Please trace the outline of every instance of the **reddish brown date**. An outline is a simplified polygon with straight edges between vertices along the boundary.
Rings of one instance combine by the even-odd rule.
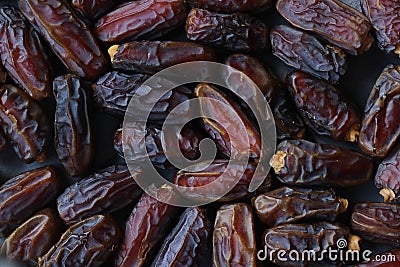
[[[393,52],[398,55],[400,55],[400,42],[399,44],[400,36],[400,3],[396,0],[361,0],[362,9],[374,28],[376,34],[378,45],[382,50],[388,53]]]
[[[138,1],[131,1],[123,4],[101,18],[95,25],[95,32],[100,40],[107,43],[119,43],[141,39],[156,39],[174,29],[181,24],[183,24],[188,12],[186,5],[184,0],[140,0]]]
[[[384,198],[384,202],[393,201],[399,198],[400,194],[400,148],[396,148],[385,160],[383,160],[380,164],[376,173],[375,178],[375,185],[380,189],[380,193]]]
[[[240,13],[230,14],[223,14],[211,12],[204,9],[195,9],[197,8],[191,10],[187,18],[186,25],[186,32],[187,36],[190,40],[235,51],[250,51],[264,49],[268,43],[268,28],[259,20],[247,14]],[[223,28],[223,31],[219,30]]]
[[[81,176],[86,174],[91,166],[94,158],[94,149],[92,141],[89,107],[89,100],[84,87],[86,85],[75,75],[68,74],[56,77],[53,83],[54,91],[56,102],[55,127],[55,146],[58,157],[69,175],[72,176]]]
[[[158,254],[152,264],[152,266],[161,266],[165,267],[178,266],[199,266],[202,262],[206,261],[209,254],[208,249],[212,226],[205,209],[195,207],[186,209],[184,213],[182,214],[178,223],[164,241]]]
[[[327,221],[334,221],[339,214],[345,212],[348,206],[348,200],[338,197],[332,189],[323,190],[313,189],[306,189],[284,187],[262,194],[252,199],[252,203],[257,213],[260,220],[268,226],[273,226],[285,223],[292,223],[306,220],[315,219]]]
[[[365,107],[361,125],[361,129],[359,139],[359,146],[364,152],[374,157],[382,158],[386,156],[397,142],[400,140],[400,118],[395,114],[399,114],[400,110],[400,104],[399,100],[400,96],[400,66],[388,65],[383,71],[374,86],[370,94]]]
[[[150,261],[154,255],[157,247],[167,234],[170,229],[179,209],[177,208],[158,201],[147,194],[143,194],[133,210],[126,224],[125,232],[123,240],[121,244],[120,249],[115,259],[115,266],[124,267],[137,266],[135,267],[145,266],[149,266]]]
[[[293,25],[307,31],[311,31],[319,35],[330,43],[339,47],[353,55],[358,55],[370,49],[373,39],[369,33],[371,28],[369,21],[363,14],[338,0],[318,0],[314,1],[302,0],[278,0],[276,6],[280,14]]]
[[[372,259],[368,262],[367,262],[355,265],[352,267],[398,267],[400,263],[400,249],[395,249],[381,253],[374,257],[369,257]]]
[[[52,73],[50,63],[46,52],[42,45],[38,35],[33,29],[23,15],[16,9],[10,6],[5,6],[0,9],[0,45],[1,61],[3,65],[7,70],[11,78],[16,82],[34,99],[39,99],[51,96],[51,87]]]
[[[39,260],[39,267],[62,266],[100,266],[111,254],[118,244],[121,235],[120,230],[111,217],[102,215],[95,215],[71,226],[61,237],[57,243],[42,257]]]
[[[92,21],[99,18],[99,17],[103,15],[108,11],[119,4],[123,0],[72,0],[71,3],[72,7],[79,13],[88,19]]]
[[[38,262],[38,258],[42,256],[57,242],[61,235],[64,227],[52,209],[46,209],[39,212],[33,216],[16,229],[12,234],[10,234],[4,242],[1,248],[1,254],[10,259],[21,261],[30,266],[37,266]]]
[[[0,187],[0,236],[7,236],[11,231],[15,229],[30,216],[54,200],[58,194],[61,188],[61,183],[58,178],[57,178],[53,168],[49,166],[50,167],[44,167],[23,173],[9,180]]]
[[[42,162],[46,160],[46,156],[45,151],[50,133],[49,123],[42,108],[23,91],[13,85],[5,84],[0,87],[0,125],[6,137],[12,144],[14,150],[21,159],[26,163],[30,163],[34,161]]]
[[[351,228],[362,237],[367,240],[374,242],[386,244],[395,246],[399,246],[400,242],[400,208],[397,204],[383,203],[361,203],[355,205],[351,218]]]
[[[156,41],[138,41],[136,42],[131,42],[120,45],[115,45],[109,48],[108,52],[110,53],[112,67],[115,69],[119,69],[127,71],[132,71],[152,74],[177,64],[194,61],[217,61],[218,59],[215,49],[199,44],[188,42]]]
[[[345,74],[347,67],[347,62],[346,55],[340,48],[329,45],[325,45],[313,36],[304,32],[285,25],[280,25],[272,29],[270,35],[273,54],[290,66],[308,73],[334,84],[338,83],[341,76]]]
[[[61,0],[51,0],[47,1],[33,0],[18,0],[20,10],[35,28],[44,38],[48,42],[55,53],[70,71],[78,76],[92,80],[105,72],[108,67],[108,63],[99,45],[97,40],[88,27],[82,20],[78,18],[67,3]]]
[[[115,165],[104,169],[86,178],[81,180],[67,188],[57,199],[57,207],[60,217],[69,225],[79,222],[86,218],[96,214],[101,214],[110,213],[126,206],[138,198],[142,192],[140,188],[136,183],[134,179],[144,172],[138,165],[135,169],[132,165],[130,171],[126,165]]]
[[[256,241],[252,208],[247,204],[239,203],[237,204],[231,204],[222,206],[217,212],[214,226],[213,237],[213,266],[218,267],[231,266],[256,267]]]
[[[333,145],[325,144],[318,144],[303,140],[288,140],[282,142],[278,145],[276,154],[272,158],[269,164],[273,167],[278,179],[285,184],[301,186],[336,186],[345,187],[359,185],[368,182],[372,174],[373,168],[373,161],[360,153]]]
[[[221,0],[187,0],[186,2],[193,8],[201,8],[209,10],[223,13],[244,12],[259,12],[271,7],[273,5],[273,1],[271,0]]]
[[[327,135],[339,140],[343,140],[353,142],[357,141],[360,129],[361,117],[358,110],[355,105],[348,100],[338,89],[329,84],[302,72],[297,71],[291,74],[287,77],[287,82],[295,103],[305,122],[317,133],[321,135]]]

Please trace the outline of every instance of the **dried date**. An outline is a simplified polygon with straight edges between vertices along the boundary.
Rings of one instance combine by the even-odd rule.
[[[71,6],[79,13],[88,19],[92,21],[99,18],[99,17],[103,15],[111,9],[119,4],[123,0],[72,0],[71,2]]]
[[[235,51],[252,51],[266,48],[268,41],[268,28],[261,21],[250,15],[241,13],[227,14],[223,14],[212,12],[202,9],[195,8],[191,10],[187,18],[186,25],[186,32],[187,36],[190,40]],[[223,31],[219,30],[223,28]]]
[[[186,2],[193,8],[200,8],[223,13],[246,12],[259,12],[269,8],[273,6],[273,0],[254,0],[250,1],[246,0],[205,0],[187,0]]]
[[[381,189],[379,193],[384,197],[384,202],[393,201],[399,198],[400,194],[400,149],[398,148],[392,152],[389,156],[382,161],[379,166],[375,176],[375,185],[380,189]]]

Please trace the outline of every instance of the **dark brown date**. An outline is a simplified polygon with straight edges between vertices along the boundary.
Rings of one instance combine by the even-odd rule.
[[[334,84],[338,83],[341,76],[345,74],[347,67],[347,63],[346,54],[338,47],[323,44],[318,39],[311,35],[304,32],[285,25],[280,25],[272,29],[270,35],[273,54],[283,61],[285,64],[313,75]]]
[[[61,188],[61,183],[57,177],[52,167],[48,166],[23,173],[9,180],[0,187],[0,236],[6,236],[28,218],[33,214],[54,200],[58,194]]]
[[[188,12],[186,5],[184,0],[140,0],[138,1],[131,1],[123,4],[101,18],[95,25],[95,32],[100,40],[107,43],[119,43],[141,39],[156,39],[174,29],[181,24],[183,24]]]
[[[375,178],[375,185],[380,189],[381,189],[379,193],[384,197],[385,202],[397,200],[400,196],[400,148],[396,148],[385,160],[383,160],[380,164],[376,173]]]
[[[186,25],[186,32],[187,36],[190,40],[199,42],[214,46],[236,51],[252,51],[266,48],[268,41],[268,35],[269,31],[263,22],[247,14],[240,13],[228,14],[223,14],[211,12],[204,9],[198,9],[196,8],[191,10],[187,18]],[[223,28],[223,31],[219,30]]]
[[[16,229],[12,234],[10,234],[4,242],[1,248],[1,254],[7,257],[7,258],[24,262],[28,266],[37,266],[38,262],[38,258],[42,256],[57,242],[61,235],[63,230],[63,226],[61,222],[57,217],[54,211],[50,209],[46,209],[39,212],[33,216]]]
[[[257,13],[273,6],[273,0],[250,0],[252,1],[244,0],[189,0],[185,1],[193,8],[201,8],[209,10],[223,13],[246,12],[257,12]]]
[[[108,63],[99,45],[97,40],[88,27],[82,20],[77,17],[70,7],[65,1],[59,0],[39,1],[41,0],[18,0],[20,10],[35,28],[44,38],[47,41],[54,52],[71,72],[83,78],[92,80],[105,72],[108,67]]]
[[[237,204],[231,204],[222,206],[217,212],[214,226],[213,237],[213,266],[218,267],[231,266],[256,267],[256,241],[252,208],[247,204],[239,203]]]
[[[348,202],[346,199],[338,197],[332,189],[323,190],[282,187],[273,191],[262,194],[252,199],[252,203],[261,221],[269,226],[274,226],[285,223],[291,223],[314,219],[329,221],[333,221],[336,219],[337,215],[346,211],[348,206]]]
[[[158,254],[152,264],[152,266],[161,266],[165,267],[178,266],[200,266],[203,261],[207,260],[208,254],[209,241],[212,229],[212,225],[207,215],[206,210],[198,207],[187,208],[183,214],[182,214],[178,223],[164,241]]]
[[[321,135],[327,135],[332,137],[337,140],[343,140],[353,142],[357,141],[360,129],[361,117],[358,110],[355,105],[348,100],[340,91],[333,86],[310,75],[299,71],[290,74],[287,78],[287,82],[289,86],[289,90],[293,97],[296,105],[305,122],[317,133]]]
[[[362,237],[367,240],[374,242],[386,244],[395,246],[399,246],[400,242],[400,208],[397,204],[385,203],[360,203],[355,205],[351,218],[351,228]]]
[[[71,3],[72,7],[79,13],[83,16],[92,21],[99,18],[99,17],[103,15],[108,11],[119,4],[123,0],[72,0]]]
[[[148,266],[149,262],[156,251],[155,250],[160,243],[160,241],[164,239],[172,225],[171,225],[179,209],[177,208],[158,201],[147,194],[143,194],[133,210],[126,224],[125,232],[123,240],[121,244],[120,249],[115,259],[115,266],[124,267],[137,266],[135,267]]]
[[[388,53],[393,52],[398,55],[400,55],[400,31],[398,30],[400,26],[400,3],[396,0],[361,0],[361,5],[365,15],[367,16],[373,27],[375,31],[378,44],[379,48]]]
[[[56,77],[53,83],[54,93],[56,100],[55,127],[55,146],[58,157],[69,175],[72,176],[81,176],[86,174],[89,170],[93,161],[94,155],[94,151],[92,139],[89,109],[88,105],[89,101],[87,94],[84,87],[84,83],[75,75],[68,74]]]
[[[280,14],[293,25],[307,31],[311,31],[319,35],[330,43],[339,47],[353,55],[357,55],[369,50],[373,42],[373,37],[369,34],[371,26],[368,20],[362,13],[338,0],[318,0],[314,1],[302,0],[278,0],[276,6]]]
[[[96,215],[73,225],[63,234],[59,240],[44,256],[39,259],[39,267],[43,267],[58,266],[62,267],[73,266],[85,266],[89,267],[94,266],[100,266],[111,254],[120,240],[121,234],[117,224],[113,221],[111,217],[102,215]]]
[[[110,53],[112,67],[115,69],[119,69],[127,71],[132,71],[152,74],[177,64],[194,61],[217,61],[218,59],[215,49],[199,44],[188,42],[156,41],[138,41],[136,42],[131,42],[120,45],[115,45],[109,48],[108,52]]]
[[[365,107],[361,125],[361,129],[359,139],[359,146],[364,152],[372,156],[381,158],[385,157],[400,139],[400,118],[395,114],[399,114],[400,110],[400,105],[399,101],[400,95],[400,66],[388,65],[383,71],[374,86],[370,94]]]
[[[398,267],[400,263],[400,249],[392,249],[394,250],[387,251],[379,254],[374,257],[368,262],[363,263],[352,266],[355,267]]]
[[[135,177],[142,175],[143,171],[141,167],[133,167],[129,170],[126,165],[115,165],[104,169],[86,178],[81,180],[67,188],[57,199],[57,207],[60,217],[69,225],[76,223],[95,214],[101,214],[110,213],[123,207],[138,199],[142,191],[135,181]],[[132,174],[130,171],[136,170]]]
[[[269,164],[273,167],[278,179],[285,184],[300,186],[336,186],[345,187],[359,185],[368,182],[372,175],[373,167],[373,161],[360,153],[333,145],[325,144],[318,144],[303,140],[288,140],[282,142],[278,145],[276,154],[272,158]]]
[[[21,159],[26,163],[30,163],[34,161],[42,162],[46,160],[46,156],[45,151],[50,133],[49,123],[44,112],[41,107],[22,90],[12,85],[6,84],[0,87],[0,125],[6,137],[12,144],[14,150]]]
[[[51,96],[51,87],[52,73],[50,63],[46,52],[42,45],[38,35],[25,18],[16,8],[9,6],[5,6],[0,9],[0,44],[1,62],[8,72],[11,78],[16,82],[34,99],[40,99]]]

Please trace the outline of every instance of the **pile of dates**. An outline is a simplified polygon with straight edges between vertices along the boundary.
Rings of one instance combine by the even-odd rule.
[[[395,61],[400,52],[400,2],[396,0],[276,0],[70,0],[17,0],[0,2],[0,151],[1,157],[14,157],[3,153],[15,153],[24,164],[36,163],[35,167],[14,177],[3,177],[0,189],[0,266],[80,267],[87,266],[290,266],[400,266],[400,207],[397,202],[400,196],[400,65],[390,64],[382,70],[373,87],[362,111],[340,86],[350,62],[376,45]],[[148,116],[144,139],[136,122],[121,125],[131,99],[150,76],[176,64],[194,61],[209,61],[223,63],[246,74],[263,93],[275,119],[277,148],[273,156],[263,167],[264,182],[255,192],[250,191],[249,186],[263,152],[260,130],[266,125],[259,124],[247,104],[228,90],[209,83],[188,84],[177,87],[162,96]],[[144,192],[135,180],[146,175],[142,165],[147,156],[157,169],[176,185],[185,186],[192,198],[203,198],[190,189],[211,183],[224,173],[238,184],[216,202],[198,207],[180,208],[161,202]],[[202,117],[190,122],[175,136],[166,135],[162,129],[163,122],[175,107],[191,99],[205,97],[218,100],[233,111],[235,118],[214,106],[205,104],[201,106]],[[202,171],[177,170],[169,159],[181,154],[191,161],[200,158],[200,142],[206,138],[212,139],[218,149],[216,158]],[[390,248],[380,256],[392,255],[389,262],[353,258],[333,257],[323,252],[331,249],[361,252],[375,242]],[[371,194],[382,195],[382,202],[354,203],[338,194],[373,180],[378,190],[364,193],[366,200]],[[272,73],[266,59],[267,53],[286,64],[290,72],[281,81]],[[113,146],[114,159],[99,162],[97,155],[105,145]],[[96,131],[93,116],[107,113],[120,127],[97,122]],[[152,89],[135,95],[145,104],[153,99]],[[99,142],[102,132],[115,131],[114,141]],[[316,254],[319,260],[292,256],[306,250]],[[164,151],[165,143],[172,143],[177,140],[181,151]],[[234,161],[245,154],[249,156],[245,170]],[[218,122],[205,117],[211,112],[217,114]],[[246,131],[229,131],[241,124]],[[128,168],[124,160],[138,163]],[[47,162],[58,156],[54,167]],[[217,183],[215,189],[224,189],[224,183]]]

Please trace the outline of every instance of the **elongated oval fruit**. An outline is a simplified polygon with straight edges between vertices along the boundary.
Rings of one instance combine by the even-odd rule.
[[[400,164],[399,166],[400,158],[400,149],[396,147],[391,154],[381,162],[376,173],[375,178],[375,185],[380,189],[380,193],[383,197],[385,202],[397,200],[400,196]]]
[[[72,0],[71,2],[71,6],[79,13],[88,19],[92,21],[98,18],[106,13],[111,9],[119,4],[123,0]]]
[[[18,0],[18,4],[20,9],[25,16],[35,28],[44,38],[47,41],[54,52],[71,72],[81,77],[92,80],[105,72],[108,67],[108,63],[99,45],[97,40],[88,27],[82,20],[78,18],[67,3],[61,0],[50,0],[46,1],[34,0]]]
[[[269,226],[273,226],[285,223],[292,223],[305,220],[316,219],[328,221],[334,221],[339,214],[345,212],[348,206],[348,200],[338,197],[332,189],[321,190],[317,189],[307,189],[283,187],[257,196],[252,199],[252,203],[261,221]]]
[[[6,84],[0,86],[0,125],[6,137],[12,144],[14,150],[21,159],[26,163],[30,163],[34,161],[42,162],[46,160],[46,148],[50,133],[49,123],[44,112],[41,107],[22,90],[12,85]]]
[[[62,184],[56,176],[54,169],[50,166],[49,166],[22,173],[19,175],[9,180],[0,187],[0,236],[7,236],[12,230],[16,229],[19,225],[33,214],[54,200],[59,193]]]
[[[11,78],[17,83],[34,99],[40,99],[51,96],[51,86],[52,74],[51,65],[47,53],[42,45],[38,35],[33,29],[29,23],[21,13],[16,8],[9,6],[3,6],[0,10],[0,43],[1,61],[3,65],[7,70]]]
[[[10,234],[4,242],[1,248],[1,254],[6,256],[7,258],[23,262],[29,266],[37,266],[39,258],[42,256],[57,242],[61,235],[63,230],[63,226],[61,222],[57,217],[55,213],[52,209],[45,209],[35,214]]]
[[[135,181],[133,177],[141,175],[143,171],[141,167],[137,166],[134,173],[130,173],[135,169],[132,165],[130,171],[126,165],[115,165],[104,169],[86,178],[81,180],[67,188],[57,199],[57,207],[60,217],[69,225],[79,222],[86,218],[96,214],[100,214],[110,213],[124,207],[138,198],[142,191]]]
[[[381,158],[385,157],[400,139],[400,118],[395,114],[399,114],[400,110],[400,105],[399,101],[400,95],[400,66],[396,65],[387,65],[376,82],[370,94],[365,107],[361,125],[361,129],[359,139],[359,146],[364,152],[372,156]]]
[[[252,210],[250,205],[242,203],[235,204],[231,204],[220,207],[216,215],[213,234],[213,266],[217,267],[232,266],[242,266],[255,267],[257,262],[256,251],[256,240]]]
[[[59,240],[43,257],[39,258],[39,267],[62,266],[60,267],[77,266],[85,266],[90,267],[99,266],[107,260],[119,242],[121,235],[120,229],[111,217],[102,215],[95,215],[73,225],[63,234]]]
[[[271,159],[270,164],[273,168],[279,180],[285,184],[301,186],[336,186],[345,187],[359,185],[368,182],[372,175],[373,167],[373,160],[360,153],[333,145],[325,144],[318,144],[303,140],[287,140],[280,143],[277,148],[276,153]]]
[[[107,43],[120,43],[144,38],[149,39],[154,39],[160,37],[165,34],[174,29],[181,24],[183,24],[188,12],[186,5],[184,0],[140,0],[127,2],[121,5],[98,20],[95,26],[95,32],[101,41]]]
[[[67,172],[70,176],[81,176],[86,174],[91,166],[94,156],[94,150],[92,140],[90,117],[88,104],[89,100],[82,81],[75,75],[68,74],[56,77],[53,83],[54,93],[56,100],[55,129],[55,146],[57,154],[60,160]]]

